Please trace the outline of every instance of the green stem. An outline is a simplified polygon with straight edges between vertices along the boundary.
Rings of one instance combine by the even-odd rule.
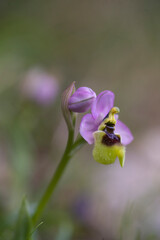
[[[80,134],[79,134],[76,140],[72,146],[71,153],[70,152],[71,158],[83,145],[87,142],[83,139],[85,138],[82,138]]]
[[[69,132],[68,140],[66,148],[61,160],[54,174],[53,175],[51,180],[38,205],[35,211],[33,216],[32,217],[33,224],[35,224],[38,219],[43,211],[52,194],[53,193],[55,188],[65,169],[70,159],[70,154],[69,154],[71,150],[73,144],[74,136],[74,132],[73,130]]]
[[[74,137],[74,132],[73,130],[69,132],[68,140],[66,148],[61,160],[52,178],[37,207],[32,217],[32,221],[34,225],[35,224],[42,213],[45,207],[54,191],[65,169],[69,161],[73,155],[73,154],[86,142],[81,139],[83,138],[78,138],[76,142],[73,145]]]

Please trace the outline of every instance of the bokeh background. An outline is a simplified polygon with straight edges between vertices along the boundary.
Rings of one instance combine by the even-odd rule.
[[[97,94],[104,90],[112,90],[116,96],[115,103],[121,110],[120,119],[129,126],[135,138],[133,143],[127,147],[126,162],[122,170],[117,160],[115,164],[108,166],[104,166],[95,162],[92,157],[92,146],[87,145],[79,152],[72,159],[43,216],[44,223],[40,226],[36,236],[38,240],[143,240],[151,240],[160,239],[160,125],[159,121],[160,117],[159,105],[160,99],[160,1],[105,0],[84,0],[80,1],[74,0],[38,0],[13,0],[0,0],[0,7],[0,239],[5,240],[12,239],[14,221],[23,196],[25,193],[32,208],[42,194],[58,163],[65,147],[67,135],[67,129],[61,113],[60,98],[63,91],[72,81],[76,81],[76,87],[85,86],[91,87]],[[81,118],[78,116],[77,130]]]

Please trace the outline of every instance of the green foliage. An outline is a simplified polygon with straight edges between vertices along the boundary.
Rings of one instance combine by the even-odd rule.
[[[30,216],[28,212],[27,206],[27,202],[25,196],[22,201],[21,207],[19,213],[15,228],[15,230],[13,240],[32,240],[32,225]]]

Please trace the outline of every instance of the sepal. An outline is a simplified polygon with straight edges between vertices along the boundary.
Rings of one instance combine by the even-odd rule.
[[[61,106],[63,115],[69,130],[72,130],[74,128],[75,122],[76,114],[70,111],[68,107],[69,100],[71,96],[75,91],[75,82],[74,82],[63,92],[61,100]]]

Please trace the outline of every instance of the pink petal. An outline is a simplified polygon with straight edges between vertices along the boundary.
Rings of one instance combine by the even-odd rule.
[[[106,90],[106,91],[101,92],[97,97],[92,106],[91,111],[94,118],[94,119],[98,119],[99,122],[101,122],[109,112],[113,106],[114,104],[114,93],[110,91]]]
[[[98,126],[95,121],[92,115],[93,114],[87,114],[82,118],[80,126],[80,133],[83,138],[90,144],[93,144],[94,142],[93,132],[95,132],[98,128]]]
[[[69,109],[74,112],[78,112],[80,113],[88,111],[91,107],[92,103],[94,102],[96,98],[96,94],[91,88],[85,87],[81,87],[77,89],[74,94],[70,97],[68,105]]]
[[[127,145],[132,142],[133,138],[134,139],[132,134],[130,130],[124,123],[119,120],[117,120],[117,122],[115,126],[115,134],[119,134],[121,138],[121,142],[123,145]]]

